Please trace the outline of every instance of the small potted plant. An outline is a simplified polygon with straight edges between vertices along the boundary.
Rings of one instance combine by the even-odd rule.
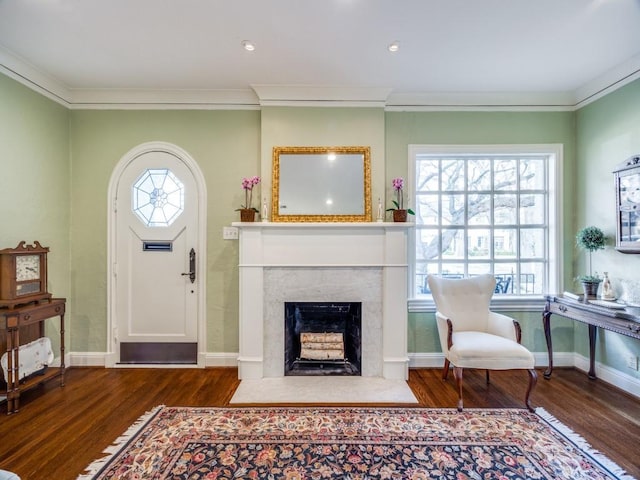
[[[393,218],[394,222],[405,222],[407,218],[407,214],[416,215],[411,209],[404,209],[403,200],[403,186],[404,182],[403,178],[399,177],[392,180],[392,184],[395,191],[396,196],[396,200],[391,200],[395,207],[387,209],[387,211],[393,211]]]
[[[256,176],[248,178],[243,178],[242,187],[245,192],[245,204],[235,211],[240,211],[241,222],[253,222],[255,219],[255,214],[259,212],[256,208],[251,206],[252,200],[252,193],[253,187],[257,185],[260,181],[260,177]]]
[[[601,277],[592,274],[592,253],[597,250],[604,249],[606,238],[602,230],[594,226],[590,226],[584,228],[577,233],[576,238],[576,242],[578,247],[589,252],[589,275],[579,275],[576,279],[582,283],[585,296],[596,296],[599,285],[602,281]]]

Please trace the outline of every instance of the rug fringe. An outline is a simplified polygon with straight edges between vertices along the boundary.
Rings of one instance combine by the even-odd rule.
[[[147,423],[166,405],[159,405],[144,414],[137,420],[121,435],[109,446],[101,452],[108,455],[93,462],[85,469],[85,473],[78,476],[76,480],[92,480],[96,474],[100,472],[103,467],[110,461],[113,456],[123,449],[134,436],[143,428],[147,425]]]
[[[557,419],[551,414],[541,407],[537,407],[534,412],[555,430],[561,434],[578,448],[588,455],[604,469],[608,471],[614,477],[619,480],[636,480],[636,478],[630,475],[622,468],[603,454],[592,447],[583,437],[572,430]]]

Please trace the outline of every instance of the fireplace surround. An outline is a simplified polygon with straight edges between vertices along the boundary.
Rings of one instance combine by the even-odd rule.
[[[239,275],[239,346],[238,369],[240,379],[255,379],[285,376],[285,340],[284,330],[285,302],[359,302],[361,306],[361,375],[365,377],[378,377],[407,380],[408,372],[407,336],[407,239],[410,223],[274,223],[270,222],[250,223],[233,223],[240,230]]]

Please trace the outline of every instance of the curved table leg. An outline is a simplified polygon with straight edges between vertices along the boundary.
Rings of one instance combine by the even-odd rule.
[[[596,379],[595,366],[595,347],[597,335],[597,326],[589,324],[588,330],[589,328],[589,341],[590,363],[590,368],[587,376],[591,379]]]
[[[547,346],[548,356],[548,367],[543,374],[545,379],[550,379],[553,369],[553,359],[552,342],[550,328],[550,322],[551,312],[545,311],[542,316],[544,332]]]

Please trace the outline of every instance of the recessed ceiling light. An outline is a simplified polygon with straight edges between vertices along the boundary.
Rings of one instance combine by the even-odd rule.
[[[244,49],[248,51],[254,51],[255,49],[255,44],[252,42],[247,40],[243,40],[241,43]]]
[[[388,46],[388,50],[391,52],[397,52],[399,49],[399,43],[396,41],[395,41]]]

